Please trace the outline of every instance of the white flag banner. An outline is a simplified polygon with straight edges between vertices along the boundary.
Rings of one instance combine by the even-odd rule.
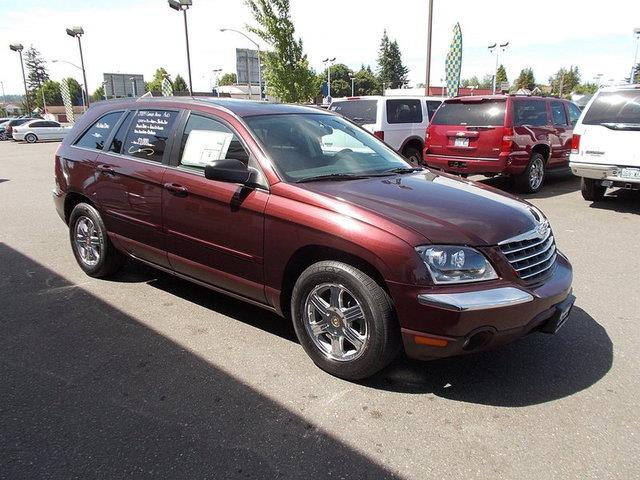
[[[60,88],[64,106],[67,118],[67,122],[73,124],[75,121],[73,110],[73,107],[70,94],[69,87],[66,79],[62,79],[61,82],[61,88]]]

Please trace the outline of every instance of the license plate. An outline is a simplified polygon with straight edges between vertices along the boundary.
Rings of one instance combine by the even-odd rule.
[[[632,179],[640,178],[640,169],[636,168],[622,168],[620,171],[619,176],[622,178],[634,178]]]
[[[469,139],[467,138],[455,138],[454,141],[454,146],[459,147],[468,147],[469,145]]]

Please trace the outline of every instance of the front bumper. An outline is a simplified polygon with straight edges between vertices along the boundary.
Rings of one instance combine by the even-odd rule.
[[[454,287],[447,289],[433,287],[428,291],[423,287],[394,284],[389,285],[397,309],[405,351],[409,357],[424,360],[453,356],[488,349],[514,340],[534,331],[555,332],[566,318],[575,298],[571,293],[572,273],[571,266],[564,256],[559,255],[553,274],[542,284],[531,288],[522,284],[503,281],[488,288],[480,285]]]
[[[574,175],[597,180],[614,182],[612,184],[622,184],[631,183],[640,184],[640,178],[624,178],[619,176],[621,170],[624,166],[600,164],[577,162],[572,161],[570,164],[570,169]],[[637,166],[632,168],[638,168]]]

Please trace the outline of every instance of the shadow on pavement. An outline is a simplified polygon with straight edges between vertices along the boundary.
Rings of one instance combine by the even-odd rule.
[[[370,387],[393,391],[417,394],[432,393],[438,396],[454,400],[496,406],[519,407],[547,402],[571,395],[591,386],[607,374],[613,363],[613,345],[604,328],[582,309],[575,306],[570,316],[560,331],[554,336],[536,333],[495,350],[464,356],[429,362],[397,362],[365,384]]]
[[[640,214],[640,191],[635,191],[620,189],[616,189],[607,194],[602,201],[594,202],[590,203],[588,207],[592,208],[615,211],[621,213],[631,213]]]
[[[389,471],[326,434],[293,413],[141,323],[4,244],[0,244],[0,326],[3,332],[0,338],[0,478],[242,478],[393,478]]]
[[[547,176],[542,187],[539,192],[532,194],[522,193],[516,189],[511,179],[507,177],[498,176],[489,178],[478,176],[473,177],[472,179],[522,198],[526,200],[530,199],[547,198],[570,193],[580,190],[580,179],[570,174],[552,174]]]

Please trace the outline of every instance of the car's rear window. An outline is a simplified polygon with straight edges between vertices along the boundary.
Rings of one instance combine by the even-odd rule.
[[[582,122],[583,124],[592,125],[598,125],[604,123],[627,123],[640,124],[640,89],[615,92],[603,92],[598,95],[586,112]]]
[[[500,126],[504,124],[506,105],[505,100],[485,100],[481,101],[466,102],[456,101],[445,101],[436,112],[431,122],[434,125],[453,125],[476,126]]]
[[[358,124],[371,124],[376,123],[377,117],[377,100],[349,100],[345,101],[333,102],[330,108],[333,111],[340,114]]]

